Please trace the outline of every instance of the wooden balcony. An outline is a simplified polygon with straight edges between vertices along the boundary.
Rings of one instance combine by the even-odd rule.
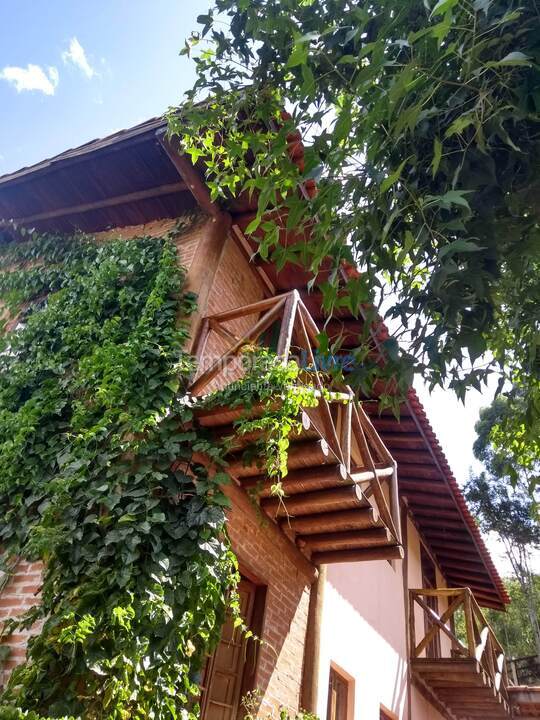
[[[273,480],[266,473],[260,457],[246,461],[245,448],[258,438],[251,436],[235,436],[228,455],[228,472],[243,489],[254,494],[261,508],[314,564],[400,558],[404,556],[401,544],[396,468],[395,462],[349,387],[340,388],[329,395],[325,391],[324,378],[315,366],[319,331],[296,290],[282,295],[205,318],[195,350],[202,370],[191,387],[192,395],[204,396],[240,378],[242,372],[238,358],[247,344],[268,345],[268,336],[272,335],[278,357],[284,362],[301,355],[310,367],[309,378],[319,395],[318,406],[301,408],[301,432],[290,439],[287,468],[289,473],[281,480],[285,498],[272,495]],[[249,409],[230,406],[195,410],[198,423],[210,429],[217,438],[234,436],[235,421],[242,417],[252,417],[261,412],[260,406]],[[207,369],[202,361],[209,357],[211,361]]]
[[[409,607],[409,619],[411,666],[413,680],[426,697],[445,715],[456,720],[467,720],[474,718],[488,720],[512,718],[508,693],[509,683],[504,651],[487,622],[470,589],[441,588],[410,590]]]

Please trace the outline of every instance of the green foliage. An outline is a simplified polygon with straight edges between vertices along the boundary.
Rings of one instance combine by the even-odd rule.
[[[368,338],[359,337],[357,383],[363,390],[380,376],[397,376],[398,386],[404,392],[414,370],[432,385],[449,385],[461,399],[469,387],[479,388],[494,371],[522,390],[525,410],[506,425],[501,445],[521,432],[517,453],[540,436],[540,338],[538,325],[540,249],[537,196],[540,185],[540,15],[537,0],[432,0],[381,0],[367,5],[345,0],[216,0],[209,12],[199,18],[203,30],[192,35],[183,52],[196,54],[197,80],[185,106],[169,113],[169,131],[179,136],[187,154],[204,161],[213,198],[226,200],[233,196],[255,202],[258,214],[247,230],[259,239],[259,253],[279,265],[294,262],[316,273],[324,260],[334,270],[322,287],[327,310],[341,304],[373,321],[377,303],[384,303],[386,319],[399,331],[404,351],[381,368],[369,354]],[[308,231],[309,241],[281,246],[279,225]],[[358,264],[362,277],[347,280],[336,270],[343,260]],[[289,151],[299,131],[305,142],[304,158],[293,160]],[[315,179],[318,183],[318,195],[299,191]]]
[[[227,606],[233,605],[237,568],[225,534],[225,498],[219,486],[228,480],[223,473],[213,474],[191,460],[195,451],[220,461],[220,450],[193,427],[191,408],[182,398],[194,364],[182,348],[187,336],[186,318],[194,307],[194,298],[185,293],[172,239],[139,238],[98,243],[91,237],[30,236],[0,246],[0,299],[19,315],[16,328],[2,336],[0,350],[0,540],[6,566],[19,557],[45,561],[41,605],[3,627],[4,635],[42,620],[42,631],[29,642],[27,661],[13,672],[2,699],[1,719],[72,716],[115,719],[196,717],[196,675],[208,651],[218,639]]]
[[[323,393],[328,400],[337,395],[324,389],[320,390],[314,386],[314,379],[311,373],[302,370],[293,359],[284,364],[272,351],[258,347],[247,347],[244,353],[244,373],[241,379],[206,397],[202,403],[206,407],[244,408],[242,416],[234,422],[235,436],[229,439],[233,443],[235,438],[254,433],[257,439],[246,447],[243,454],[245,460],[255,459],[264,460],[264,470],[266,475],[275,481],[272,490],[273,494],[284,496],[280,482],[287,473],[287,460],[290,437],[299,434],[302,429],[301,408],[316,407]],[[255,407],[261,408],[258,412],[253,412]]]
[[[261,692],[257,689],[247,693],[242,699],[242,705],[245,711],[245,720],[257,720],[260,716]],[[317,716],[307,711],[301,710],[292,715],[288,709],[281,707],[279,713],[279,720],[320,720]],[[272,720],[276,715],[267,713],[265,720]]]
[[[531,560],[540,547],[540,524],[537,511],[537,497],[531,486],[535,484],[538,473],[538,457],[533,465],[520,466],[508,452],[502,451],[493,443],[492,434],[515,410],[516,397],[512,403],[507,398],[498,397],[489,408],[482,409],[475,429],[478,435],[473,447],[475,455],[485,466],[485,471],[471,476],[465,487],[465,495],[484,533],[495,533],[503,545],[520,588],[520,592],[527,605],[528,621],[523,629],[524,636],[530,634],[534,640],[536,652],[540,657],[540,634],[538,582],[531,569]]]
[[[514,578],[507,578],[505,582],[505,587],[510,597],[511,601],[505,612],[490,610],[485,611],[487,619],[504,648],[507,655],[511,657],[524,657],[536,654],[536,648],[535,639],[529,619],[528,601],[523,592],[520,582]],[[540,624],[540,576],[534,575],[534,584],[536,597],[539,601],[536,605],[537,620]]]
[[[524,437],[523,432],[514,437],[514,442],[504,443],[505,432],[515,426],[514,417],[523,417],[525,410],[525,402],[521,393],[514,391],[506,395],[496,398],[490,406],[481,410],[479,420],[475,426],[477,437],[473,449],[476,458],[482,462],[490,474],[506,480],[512,484],[524,487],[529,486],[530,491],[534,494],[534,488],[540,484],[540,454],[539,437],[530,442]]]

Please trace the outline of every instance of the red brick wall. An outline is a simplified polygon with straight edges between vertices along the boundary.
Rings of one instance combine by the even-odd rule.
[[[21,560],[7,584],[0,593],[0,627],[6,619],[20,615],[30,608],[37,604],[42,567],[40,563],[29,563]],[[1,644],[8,645],[11,651],[7,660],[0,665],[0,688],[4,684],[13,667],[24,660],[27,640],[32,631],[24,631],[13,634]]]
[[[263,627],[261,637],[263,644],[259,646],[255,684],[261,695],[262,701],[260,715],[265,717],[270,712],[276,713],[280,706],[285,706],[293,710],[299,710],[305,639],[311,582],[314,578],[312,567],[271,521],[263,519],[242,491],[230,486],[226,491],[232,501],[228,526],[233,548],[239,560],[241,572],[267,587]]]

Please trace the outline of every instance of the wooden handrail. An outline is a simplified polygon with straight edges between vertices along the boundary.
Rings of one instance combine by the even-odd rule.
[[[481,666],[487,675],[494,690],[507,699],[509,682],[504,651],[501,645],[479,606],[470,588],[429,588],[409,590],[409,625],[411,656],[413,660],[422,657],[430,645],[438,638],[442,640],[444,635],[451,641],[448,649],[439,651],[441,659],[456,658],[466,658],[475,659]],[[429,621],[429,625],[422,633],[422,637],[418,638],[415,613],[418,607]],[[429,597],[447,601],[448,607],[442,612],[437,612],[425,602]],[[460,633],[459,620],[464,624]],[[440,648],[446,647],[441,641]]]

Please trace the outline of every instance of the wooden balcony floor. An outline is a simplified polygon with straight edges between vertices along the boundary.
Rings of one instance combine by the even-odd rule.
[[[458,720],[466,720],[476,718],[484,720],[507,719],[512,718],[508,702],[494,686],[493,682],[477,660],[473,658],[439,658],[435,659],[417,658],[412,660],[412,676],[428,696],[432,696],[439,704]]]

